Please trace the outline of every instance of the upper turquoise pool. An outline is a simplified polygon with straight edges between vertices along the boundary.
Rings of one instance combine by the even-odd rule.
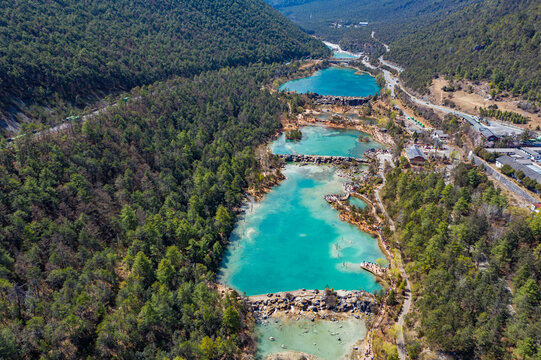
[[[374,77],[365,73],[360,74],[356,69],[336,67],[331,67],[318,71],[311,76],[287,82],[280,86],[279,90],[284,91],[294,91],[298,93],[316,93],[322,95],[347,96],[358,97],[372,96],[378,93],[380,89]]]

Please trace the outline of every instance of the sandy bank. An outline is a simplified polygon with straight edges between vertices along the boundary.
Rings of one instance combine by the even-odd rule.
[[[272,354],[264,358],[266,359],[263,360],[318,360],[318,358],[312,355],[307,354],[302,352],[292,351],[286,351],[276,354]]]

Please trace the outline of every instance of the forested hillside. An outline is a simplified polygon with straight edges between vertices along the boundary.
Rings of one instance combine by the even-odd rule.
[[[451,183],[447,184],[442,176],[431,171],[413,171],[404,168],[405,158],[401,166],[390,171],[386,177],[387,181],[382,195],[390,215],[397,223],[397,241],[406,259],[409,277],[412,282],[415,311],[408,321],[408,327],[414,329],[418,338],[408,340],[408,353],[412,359],[417,359],[423,343],[434,349],[453,354],[464,359],[538,359],[541,355],[541,215],[532,216],[527,209],[508,208],[505,196],[496,189],[483,173],[470,165],[460,164],[454,171]]]
[[[318,0],[268,0],[267,2],[271,5],[277,8],[299,5],[316,1]]]
[[[478,0],[456,0],[448,1],[418,0],[414,1],[392,0],[377,1],[366,0],[266,0],[307,31],[332,42],[338,43],[345,49],[356,51],[380,51],[384,48],[376,45],[380,44],[371,38],[371,32],[374,30],[378,36],[386,41],[400,37],[415,29],[436,21],[452,12]],[[359,26],[359,22],[368,22],[368,26]]]
[[[499,91],[506,91],[533,101],[541,101],[541,28],[541,2],[534,0],[505,0],[401,1],[395,0],[377,1],[331,0],[295,1],[267,0],[283,13],[308,31],[329,41],[339,43],[343,48],[355,51],[367,51],[379,55],[383,53],[382,49],[370,35],[374,30],[377,39],[391,44],[391,52],[388,57],[407,68],[402,75],[407,86],[423,92],[434,77],[441,74],[473,80],[485,80],[493,82],[493,87]],[[361,21],[368,21],[368,26],[356,26]]]
[[[287,109],[278,98],[262,88],[262,81],[268,81],[274,69],[236,68],[204,73],[192,79],[175,80],[135,92],[132,101],[112,108],[95,119],[75,126],[65,133],[36,141],[27,136],[15,146],[0,150],[0,347],[0,359],[56,358],[61,359],[87,358],[158,359],[234,359],[248,342],[244,322],[244,307],[239,305],[235,297],[222,299],[217,292],[209,290],[207,282],[213,280],[234,221],[234,210],[244,197],[244,189],[261,181],[253,149],[277,130],[279,113]]]
[[[66,102],[81,107],[104,95],[117,90],[128,90],[135,86],[169,78],[174,75],[191,76],[201,72],[226,66],[245,65],[252,62],[272,62],[307,56],[324,56],[329,51],[319,42],[309,37],[262,0],[174,0],[170,1],[122,0],[53,0],[0,0],[0,100],[0,111],[4,112],[9,106],[25,108],[33,104],[59,106]],[[20,100],[28,106],[22,106]]]
[[[437,74],[447,74],[458,79],[485,80],[493,82],[493,86],[500,91],[508,91],[515,95],[521,95],[533,101],[541,101],[541,2],[534,0],[487,0],[482,3],[472,5],[447,17],[430,27],[421,28],[411,35],[392,43],[390,57],[395,61],[406,66],[406,70],[402,75],[408,85],[418,90],[423,90]]]

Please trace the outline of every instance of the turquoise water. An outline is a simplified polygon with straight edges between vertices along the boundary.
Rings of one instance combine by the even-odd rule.
[[[362,209],[366,208],[367,206],[367,204],[362,200],[358,198],[351,196],[350,196],[349,200],[348,200],[350,204],[358,207]]]
[[[279,138],[271,144],[271,149],[274,154],[300,154],[319,155],[346,156],[362,158],[365,151],[374,148],[381,148],[380,144],[374,141],[366,142],[359,142],[358,137],[362,133],[356,130],[342,129],[336,129],[318,126],[309,126],[301,128],[303,136],[302,141],[290,141],[285,139],[285,134],[281,134]]]
[[[327,285],[335,289],[351,290],[363,289],[371,292],[380,288],[371,274],[361,270],[359,264],[364,261],[373,261],[383,257],[376,240],[370,235],[360,231],[354,226],[340,220],[337,212],[322,197],[327,194],[343,193],[343,184],[346,180],[337,176],[333,167],[312,165],[304,166],[288,164],[283,172],[287,178],[237,220],[219,277],[220,281],[248,295],[264,294],[270,292],[291,291],[303,288],[312,289],[322,289]]]
[[[356,59],[360,57],[345,52],[339,51],[333,51],[333,57],[339,59],[347,59],[351,58],[352,59]]]
[[[352,318],[340,321],[333,322],[329,321],[318,321],[312,322],[305,318],[296,321],[292,319],[273,321],[266,321],[257,326],[257,333],[259,337],[258,358],[263,358],[268,355],[285,351],[290,350],[298,351],[312,355],[322,360],[332,360],[345,359],[347,354],[349,354],[357,341],[365,336],[367,331],[363,320],[359,320]],[[271,336],[275,338],[275,341],[268,340]],[[280,346],[285,344],[285,350]]]
[[[322,95],[349,96],[360,97],[367,96],[371,96],[379,92],[380,89],[374,77],[368,74],[357,74],[357,70],[350,68],[330,67],[319,71],[311,76],[287,82],[280,86],[280,91],[294,91],[300,93],[306,93],[310,92]]]

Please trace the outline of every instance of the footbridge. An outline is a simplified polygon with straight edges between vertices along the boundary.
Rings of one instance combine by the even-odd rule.
[[[283,159],[287,162],[312,163],[319,164],[327,164],[346,165],[350,166],[370,164],[368,160],[351,157],[341,156],[330,156],[314,155],[292,154],[280,154],[279,157]]]

